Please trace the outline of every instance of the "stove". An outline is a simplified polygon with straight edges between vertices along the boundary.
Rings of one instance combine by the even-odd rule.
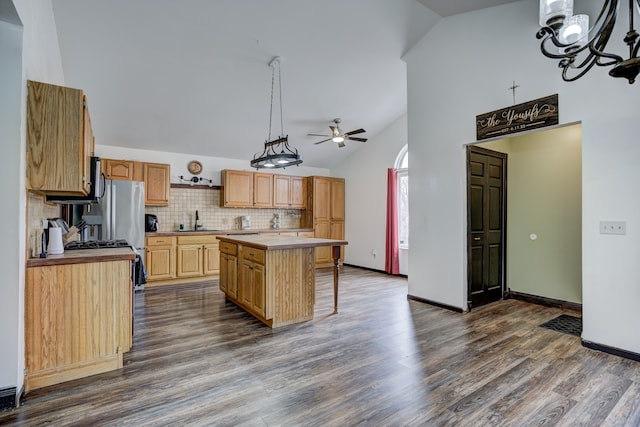
[[[65,250],[87,249],[96,249],[115,248],[130,247],[129,243],[123,239],[117,240],[101,240],[79,241],[72,241],[66,244],[64,247]]]

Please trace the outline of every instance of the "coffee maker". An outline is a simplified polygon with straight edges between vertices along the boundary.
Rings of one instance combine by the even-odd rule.
[[[157,232],[158,230],[158,220],[156,215],[152,214],[145,214],[145,232]]]

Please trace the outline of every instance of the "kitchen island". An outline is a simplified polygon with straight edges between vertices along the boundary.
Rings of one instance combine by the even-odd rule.
[[[226,297],[272,328],[313,320],[315,297],[315,248],[328,246],[332,248],[334,264],[334,314],[338,311],[338,271],[341,246],[349,244],[344,240],[339,240],[271,235],[238,235],[236,236],[217,236],[220,243],[220,289],[225,293]]]
[[[131,248],[110,248],[67,251],[59,255],[50,255],[46,258],[32,258],[27,260],[25,294],[25,392],[45,386],[121,368],[123,364],[123,353],[130,350],[132,343],[132,299],[131,262],[136,258]]]

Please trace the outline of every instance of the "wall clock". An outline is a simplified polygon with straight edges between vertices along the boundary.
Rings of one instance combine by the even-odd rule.
[[[200,162],[196,161],[190,161],[188,165],[188,171],[194,175],[199,175],[202,171],[202,166]]]

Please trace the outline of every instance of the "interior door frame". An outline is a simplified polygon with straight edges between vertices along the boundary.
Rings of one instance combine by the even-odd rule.
[[[502,205],[501,244],[502,248],[501,255],[501,264],[502,268],[501,281],[501,290],[502,300],[506,297],[508,288],[507,283],[507,175],[508,169],[507,154],[481,147],[474,144],[468,144],[465,148],[466,186],[466,220],[467,224],[466,237],[467,261],[467,285],[466,289],[467,293],[467,311],[471,311],[472,306],[470,300],[471,287],[472,261],[470,240],[471,238],[471,199],[470,184],[471,184],[470,161],[470,153],[474,153],[503,158],[502,189]]]

